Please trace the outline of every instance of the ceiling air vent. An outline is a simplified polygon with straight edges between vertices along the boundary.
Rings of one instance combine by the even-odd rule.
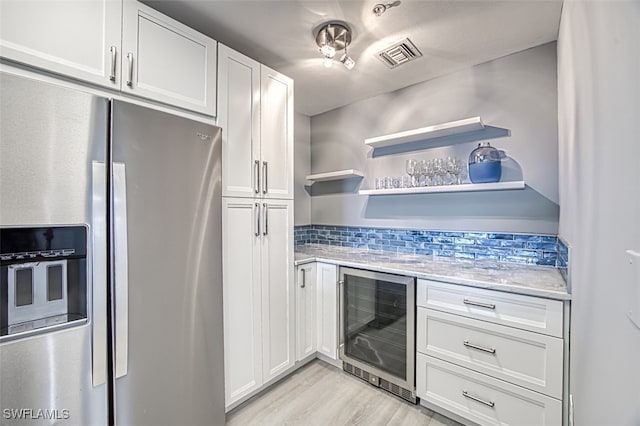
[[[422,56],[422,54],[411,41],[409,38],[405,38],[405,39],[377,53],[377,57],[391,69],[395,68],[410,61],[418,58]]]

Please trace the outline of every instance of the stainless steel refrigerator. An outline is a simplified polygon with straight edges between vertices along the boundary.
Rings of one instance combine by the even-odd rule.
[[[0,296],[0,415],[2,424],[123,425],[224,425],[221,247],[221,128],[143,107],[4,73],[0,75]]]

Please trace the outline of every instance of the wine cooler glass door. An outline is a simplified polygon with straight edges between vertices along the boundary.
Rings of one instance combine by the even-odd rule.
[[[344,340],[341,353],[345,361],[372,367],[367,369],[381,377],[399,384],[411,385],[414,380],[414,333],[415,285],[414,278],[347,268],[341,268],[341,278],[343,282],[342,309],[342,333]]]

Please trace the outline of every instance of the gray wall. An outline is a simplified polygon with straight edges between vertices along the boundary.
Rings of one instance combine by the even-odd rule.
[[[640,122],[640,48],[640,2],[564,2],[558,44],[560,188],[561,209],[559,233],[571,246],[570,272],[572,293],[571,312],[570,390],[573,395],[575,425],[640,425],[640,260],[627,255],[626,250],[640,251],[640,175],[638,171]]]
[[[310,172],[310,117],[300,113],[295,113],[294,120],[294,222],[296,226],[301,225],[307,225],[311,223],[311,215],[310,211],[311,207],[310,200],[310,196],[305,187],[306,182],[305,178]]]
[[[406,227],[436,230],[460,230],[541,233],[556,234],[558,225],[557,84],[556,65],[556,46],[554,42],[476,66],[469,69],[425,82],[397,91],[354,103],[311,118],[311,171],[315,173],[354,168],[364,171],[365,179],[313,185],[313,196],[311,200],[311,222],[315,224],[365,226]],[[511,137],[492,140],[492,145],[505,150],[510,157],[508,174],[523,174],[528,189],[517,191],[436,194],[397,196],[358,196],[356,190],[374,187],[375,176],[404,174],[404,161],[409,158],[426,159],[454,155],[466,160],[478,143],[472,142],[402,154],[372,157],[372,149],[364,145],[365,138],[466,118],[480,115],[487,125],[508,128],[512,133]]]

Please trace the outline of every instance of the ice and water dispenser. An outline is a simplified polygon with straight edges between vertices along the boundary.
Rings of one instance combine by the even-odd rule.
[[[85,322],[87,317],[87,228],[83,226],[62,226],[58,227],[0,228],[0,341],[19,337],[24,333],[49,331]]]

